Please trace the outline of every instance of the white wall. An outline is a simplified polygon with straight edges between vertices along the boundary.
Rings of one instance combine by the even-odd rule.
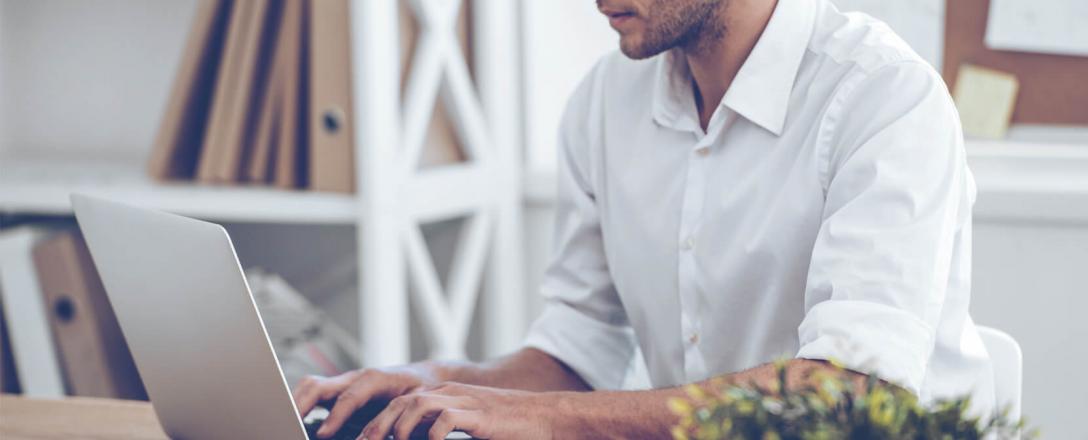
[[[605,19],[598,11],[594,2],[587,0],[522,0],[524,58],[527,152],[526,158],[531,169],[550,169],[554,167],[558,122],[570,94],[591,67],[602,55],[617,49],[618,38]]]
[[[885,22],[913,47],[915,51],[939,70],[943,54],[944,0],[900,0],[896,1],[880,0],[831,0],[843,11],[860,11],[873,16]]]
[[[0,110],[4,123],[0,128],[0,149],[16,154],[61,153],[68,155],[121,155],[140,158],[148,155],[195,5],[195,0],[148,1],[140,0],[0,0]]]
[[[1088,308],[1088,219],[1079,224],[1059,224],[1039,222],[976,221],[975,232],[972,313],[977,323],[998,327],[1011,334],[1022,346],[1024,357],[1024,412],[1033,424],[1041,427],[1046,438],[1086,438],[1088,429],[1080,419],[1085,406],[1080,401],[1088,391],[1084,379],[1084,366],[1088,364],[1088,320],[1084,317]]]

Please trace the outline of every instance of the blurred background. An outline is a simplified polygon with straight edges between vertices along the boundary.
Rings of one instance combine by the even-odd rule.
[[[389,9],[384,21],[351,34],[349,27],[368,18],[339,14],[341,33],[291,25],[290,1],[251,11],[265,27],[248,53],[233,19],[197,0],[0,0],[0,298],[4,314],[4,391],[41,395],[82,394],[140,398],[139,386],[80,387],[102,381],[79,369],[87,345],[104,351],[96,360],[107,371],[128,354],[115,351],[116,327],[89,284],[95,277],[74,233],[67,193],[81,191],[223,223],[230,232],[242,266],[249,271],[263,311],[284,318],[267,320],[278,353],[291,352],[301,343],[315,343],[329,359],[297,358],[297,372],[318,372],[436,357],[481,359],[514,348],[541,304],[536,289],[551,248],[557,124],[568,94],[600,56],[616,49],[616,37],[591,0],[474,0],[447,19],[419,20],[419,12],[448,2],[414,2]],[[977,180],[972,311],[975,322],[1005,330],[1019,342],[1024,352],[1023,412],[1051,438],[1082,438],[1080,395],[1088,393],[1082,367],[1088,364],[1088,115],[1088,3],[1078,0],[1014,1],[1008,0],[832,0],[842,9],[866,12],[887,22],[947,79],[964,121],[969,162]],[[231,88],[201,80],[201,73],[232,70],[239,79]],[[186,139],[187,115],[207,115],[196,139]],[[244,103],[240,113],[215,108],[221,98]],[[345,148],[337,156],[321,157],[324,144]],[[382,322],[389,330],[377,335],[367,320]],[[234,129],[208,122],[240,118]],[[291,34],[304,49],[286,50]],[[308,317],[307,322],[292,322],[292,309]],[[313,7],[308,20],[330,19]]]

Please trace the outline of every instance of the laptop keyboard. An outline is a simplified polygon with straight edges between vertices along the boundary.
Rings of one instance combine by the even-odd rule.
[[[342,428],[328,440],[356,440],[365,426],[384,409],[384,403],[371,403],[358,410],[347,420]],[[307,435],[310,440],[319,440],[316,434],[322,423],[328,414],[323,408],[319,408],[307,416],[303,421]],[[427,439],[427,431],[423,429],[413,433],[412,439]],[[446,439],[471,439],[471,437],[459,432],[454,432]]]
[[[383,410],[385,406],[385,402],[372,402],[357,410],[351,417],[346,420],[344,426],[329,440],[356,440],[365,426]],[[328,404],[322,404],[304,418],[303,422],[307,435],[310,440],[319,440],[316,434],[322,423],[328,415],[326,408],[331,408],[333,402],[328,402]]]
[[[333,436],[328,439],[330,440],[356,440],[365,426],[365,424],[348,423]],[[313,420],[304,423],[305,428],[307,435],[310,440],[318,440],[317,434],[316,434],[321,425],[322,420]]]

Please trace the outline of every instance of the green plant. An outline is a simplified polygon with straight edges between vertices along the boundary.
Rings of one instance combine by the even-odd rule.
[[[681,418],[672,431],[675,440],[743,439],[748,440],[901,439],[922,440],[951,439],[1014,438],[1019,431],[1024,439],[1036,437],[1037,432],[1025,430],[1023,420],[1010,421],[1005,410],[985,420],[968,415],[969,397],[940,401],[928,406],[920,405],[915,395],[905,389],[868,376],[863,387],[848,379],[847,372],[837,365],[833,371],[820,370],[802,375],[804,385],[790,389],[785,388],[788,367],[785,362],[777,362],[777,379],[768,386],[715,384],[709,390],[696,386],[687,387],[688,398],[673,398],[668,407]]]

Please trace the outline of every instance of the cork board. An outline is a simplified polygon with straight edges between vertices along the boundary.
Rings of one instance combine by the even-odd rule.
[[[950,89],[954,89],[959,67],[964,63],[968,63],[1012,73],[1019,78],[1020,88],[1017,103],[1012,116],[1012,123],[1079,125],[1088,125],[1088,57],[1083,57],[991,50],[985,46],[984,40],[990,0],[948,0],[946,4],[945,45],[942,75]]]

